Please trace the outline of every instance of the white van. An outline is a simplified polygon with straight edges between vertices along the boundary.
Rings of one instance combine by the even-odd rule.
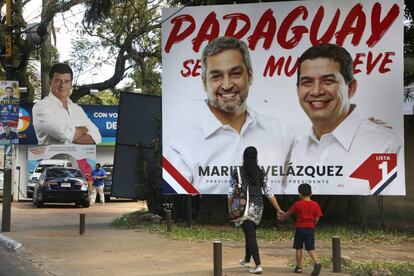
[[[58,159],[44,159],[46,160],[41,160],[37,165],[33,171],[30,171],[31,174],[27,185],[27,197],[32,199],[34,187],[39,177],[43,171],[46,167],[58,166],[67,167],[72,167],[72,163],[70,160]]]

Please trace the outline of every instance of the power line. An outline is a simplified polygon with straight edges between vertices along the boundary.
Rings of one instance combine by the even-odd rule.
[[[32,29],[36,28],[37,27],[43,23],[40,22],[38,23],[37,23],[32,26],[31,26],[28,28],[20,32],[16,33],[17,35],[20,34],[28,32]],[[83,10],[77,13],[73,14],[70,16],[64,19],[66,20],[74,17],[82,13],[85,13],[85,10]],[[37,16],[29,21],[25,22],[29,24],[32,21],[42,16],[41,15],[41,14]]]
[[[40,6],[39,6],[30,13],[30,14],[24,17],[29,18],[31,18],[29,17],[36,13],[40,10],[41,12],[42,6],[41,4]],[[38,17],[37,15],[35,18]],[[28,23],[30,21],[29,19]]]

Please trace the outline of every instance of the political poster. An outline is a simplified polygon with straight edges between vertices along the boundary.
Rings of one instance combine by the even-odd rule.
[[[71,162],[73,168],[77,168],[87,177],[89,182],[92,183],[91,172],[95,168],[96,160],[96,145],[79,145],[71,144],[69,145],[60,145],[38,146],[32,146],[28,148],[28,170],[29,172],[34,170],[39,162],[43,160],[54,159],[66,160]]]
[[[116,132],[117,128],[118,106],[87,105],[80,105],[90,120],[99,131],[101,138],[101,142],[97,145],[102,145],[111,146],[115,145]],[[18,115],[19,119],[18,129],[19,137],[19,143],[29,145],[39,145],[33,124],[33,112],[32,114],[33,104],[25,104],[20,106]]]
[[[243,165],[243,153],[246,147],[253,146],[258,150],[258,161],[274,194],[297,194],[297,186],[302,183],[310,183],[314,194],[343,195],[405,195],[404,149],[403,136],[403,34],[404,4],[402,0],[382,1],[362,0],[364,1],[298,1],[176,8],[163,8],[162,41],[163,69],[162,73],[163,177],[164,193],[191,194],[227,194],[230,178],[236,167]],[[221,37],[231,37],[244,43],[243,47],[236,42]]]
[[[0,81],[0,145],[18,144],[19,140],[17,130],[18,121],[19,99],[19,90],[18,81]]]

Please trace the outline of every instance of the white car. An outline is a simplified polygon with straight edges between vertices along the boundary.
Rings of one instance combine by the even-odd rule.
[[[33,171],[30,171],[31,175],[28,182],[27,187],[27,196],[28,198],[32,198],[35,185],[44,169],[47,167],[52,167],[56,166],[65,167],[72,167],[72,163],[70,160],[58,159],[44,159],[46,160],[41,160],[37,165]]]

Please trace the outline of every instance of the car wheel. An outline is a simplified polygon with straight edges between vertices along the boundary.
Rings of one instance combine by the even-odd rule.
[[[84,208],[88,208],[90,206],[90,202],[86,200],[86,202],[85,200],[82,204]]]

